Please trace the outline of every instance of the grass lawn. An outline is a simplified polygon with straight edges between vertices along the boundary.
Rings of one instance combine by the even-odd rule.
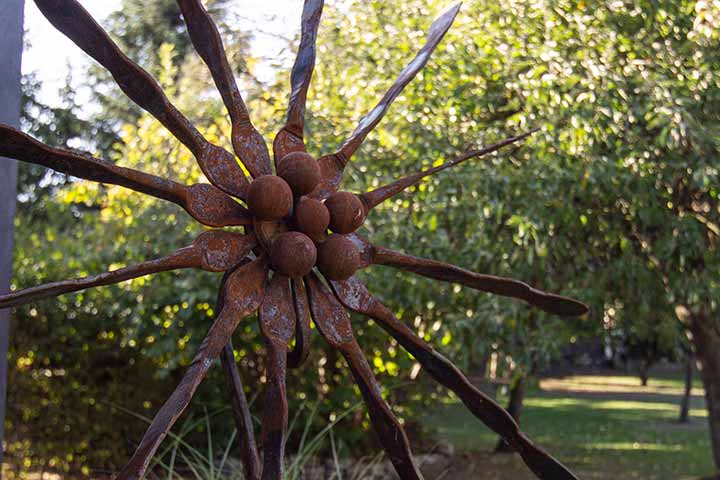
[[[530,390],[521,419],[522,428],[532,438],[575,471],[581,478],[600,479],[630,478],[645,479],[687,479],[709,476],[713,470],[702,388],[699,382],[694,385],[690,423],[682,424],[677,421],[679,400],[683,385],[681,379],[669,377],[651,379],[647,387],[641,387],[636,376],[574,376],[560,379],[541,380],[539,387]],[[505,455],[487,455],[498,439],[472,417],[460,403],[450,403],[430,420],[441,436],[450,442],[473,462],[497,465],[480,465],[474,473],[464,472],[465,478],[532,479],[532,475],[517,458],[501,459]],[[453,472],[449,478],[454,478],[460,472]],[[497,474],[489,475],[495,469]]]

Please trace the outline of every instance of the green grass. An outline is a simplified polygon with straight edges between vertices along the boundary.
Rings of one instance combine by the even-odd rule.
[[[611,386],[641,387],[640,379],[636,376],[626,375],[575,375],[561,380],[567,383],[580,383],[586,385]],[[684,388],[684,379],[674,375],[663,373],[649,379],[647,387],[636,391],[655,391],[670,390],[680,393]],[[695,374],[693,379],[692,386],[694,395],[702,395],[703,385],[697,374]]]
[[[688,424],[677,423],[678,399],[664,392],[665,388],[682,388],[682,381],[670,378],[651,380],[648,390],[641,389],[633,377],[613,376],[609,377],[570,377],[567,381],[570,391],[530,389],[521,420],[522,429],[537,442],[579,473],[582,478],[604,478],[679,479],[696,478],[713,472],[706,413],[701,396],[694,395],[691,410],[692,421]],[[440,434],[460,449],[469,452],[492,449],[498,438],[473,419],[460,403],[448,405],[430,421]],[[603,384],[618,386],[628,385],[628,392],[601,392]],[[577,385],[588,384],[592,392],[579,391]]]

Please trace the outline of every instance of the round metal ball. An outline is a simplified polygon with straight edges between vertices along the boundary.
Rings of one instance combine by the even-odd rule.
[[[266,175],[253,180],[248,190],[247,197],[247,201],[248,207],[253,216],[263,220],[277,220],[289,215],[293,204],[293,198],[291,189],[283,179],[274,175]]]
[[[351,233],[361,226],[365,219],[366,215],[364,206],[358,196],[349,192],[336,192],[325,201],[325,205],[330,213],[330,220],[329,227],[333,232],[343,234]]]
[[[321,171],[318,163],[313,157],[304,152],[292,152],[283,157],[279,162],[277,172],[290,186],[294,194],[298,196],[310,193],[321,182]]]
[[[345,280],[353,275],[360,265],[360,253],[357,247],[345,235],[331,234],[324,243],[320,244],[318,248],[317,265],[324,276],[331,280]]]
[[[317,256],[317,250],[312,240],[305,235],[299,232],[287,232],[278,236],[272,244],[270,251],[270,260],[273,267],[276,271],[287,276],[297,278],[307,275],[312,269],[316,262]]]
[[[294,215],[295,225],[298,230],[312,237],[316,236],[325,232],[328,227],[330,219],[329,211],[323,203],[315,199],[308,198],[304,198],[299,201],[295,208]]]

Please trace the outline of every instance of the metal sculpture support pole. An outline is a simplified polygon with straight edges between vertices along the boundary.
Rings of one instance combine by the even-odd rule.
[[[23,24],[24,0],[5,0],[0,7],[0,63],[3,67],[0,71],[0,123],[19,126],[21,89],[21,61],[23,42]],[[13,236],[13,226],[16,198],[17,164],[13,161],[1,161],[0,166],[0,294],[9,291],[12,268]],[[9,336],[9,310],[0,310],[0,444],[2,444],[4,429],[5,407],[7,387],[7,352]],[[2,448],[0,450],[0,465],[3,458]]]

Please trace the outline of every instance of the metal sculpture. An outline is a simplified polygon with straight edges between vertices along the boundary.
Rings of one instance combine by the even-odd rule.
[[[209,227],[244,226],[245,234],[212,229],[199,236],[194,243],[163,258],[93,276],[14,291],[0,297],[1,309],[53,296],[172,269],[195,268],[224,273],[218,299],[218,315],[179,385],[159,411],[118,479],[140,479],[160,444],[187,405],[215,359],[220,356],[231,395],[234,417],[238,428],[244,472],[249,479],[281,479],[288,413],[285,383],[286,368],[298,368],[308,355],[311,317],[324,339],[344,356],[362,393],[374,430],[401,478],[422,479],[402,427],[383,398],[375,376],[353,334],[347,311],[355,311],[373,319],[421,363],[433,378],[456,394],[473,414],[508,442],[540,479],[576,479],[569,470],[525,436],[508,412],[470,383],[458,369],[395,317],[361,282],[354,272],[374,264],[389,266],[435,279],[518,299],[557,315],[583,315],[588,307],[575,300],[537,290],[520,281],[477,273],[439,261],[418,258],[370,243],[355,232],[375,206],[433,174],[524,139],[531,131],[480,150],[468,151],[451,162],[410,175],[388,185],[359,195],[338,190],[344,168],[370,131],[378,124],[396,97],[426,63],[459,12],[459,2],[433,21],[425,44],[378,103],[336,152],[316,160],[306,153],[303,139],[305,102],[315,62],[315,43],[324,1],[304,0],[300,46],[291,76],[291,91],[286,123],[274,139],[275,176],[264,139],[253,126],[234,79],[217,29],[200,0],[177,0],[195,48],[209,68],[231,118],[233,154],[209,141],[171,104],[154,79],[122,52],[77,0],[33,0],[50,22],[108,70],[128,97],[158,120],[190,150],[211,184],[184,185],[72,151],[49,147],[13,128],[0,124],[0,155],[45,166],[86,180],[119,185],[178,204],[199,222]],[[240,321],[257,310],[266,347],[266,383],[262,427],[262,463],[258,452],[247,403],[233,355],[231,338]],[[249,170],[252,180],[247,178],[235,157]]]

